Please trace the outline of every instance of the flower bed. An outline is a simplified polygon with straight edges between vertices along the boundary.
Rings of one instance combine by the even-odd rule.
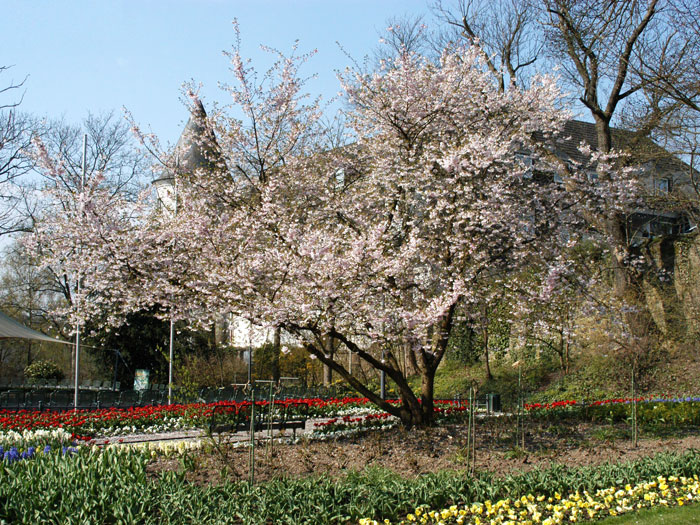
[[[12,447],[6,450],[0,445],[0,465],[4,463],[4,464],[8,465],[14,462],[19,461],[33,459],[37,456],[37,447],[30,446],[25,450],[19,449],[16,447]],[[57,449],[64,456],[70,456],[78,452],[78,447],[72,447],[64,446]],[[49,445],[44,445],[42,452],[43,455],[47,455],[52,453],[52,447]]]
[[[73,410],[57,412],[20,410],[16,411],[0,410],[0,437],[2,432],[63,429],[79,439],[88,439],[98,437],[108,437],[132,433],[153,433],[206,428],[215,408],[219,406],[229,406],[235,409],[251,402],[198,403],[124,408],[110,408],[95,410]],[[276,400],[273,405],[277,408],[303,406],[309,417],[333,417],[340,414],[345,415],[378,413],[367,398],[346,397],[323,400],[319,398]],[[439,401],[435,404],[448,408],[436,408],[438,413],[453,413],[453,411],[464,410],[464,407],[453,407],[453,401]],[[268,401],[258,401],[256,410],[268,411]]]
[[[614,423],[629,421],[632,415],[632,406],[636,403],[638,425],[650,428],[700,426],[700,397],[693,396],[679,397],[666,397],[652,396],[643,398],[620,398],[601,400],[586,403],[569,400],[543,404],[539,403],[524,406],[530,415],[547,419],[559,419],[569,417],[579,418],[594,421],[603,421]]]
[[[32,446],[38,448],[42,448],[46,446],[59,447],[66,446],[75,442],[75,436],[61,428],[52,430],[25,430],[21,432],[14,431],[0,432],[0,447],[4,447],[6,450],[12,447],[26,448]]]
[[[446,509],[437,511],[424,507],[419,507],[412,513],[408,514],[401,524],[414,523],[443,525],[454,524],[462,525],[471,524],[475,525],[511,523],[540,523],[544,525],[552,525],[605,518],[657,506],[683,505],[700,501],[700,481],[697,475],[692,477],[660,476],[655,479],[632,486],[628,484],[622,488],[616,487],[601,489],[591,493],[587,491],[571,493],[564,497],[558,493],[551,497],[528,494],[516,499],[505,498],[494,503],[489,501],[474,503],[467,506],[453,505]],[[380,522],[370,519],[360,519],[360,525],[379,525]],[[389,523],[385,520],[380,523]]]
[[[574,407],[578,408],[617,405],[628,405],[634,403],[635,401],[639,404],[654,403],[652,404],[700,403],[700,396],[647,396],[649,397],[625,398],[614,398],[589,402],[585,402],[573,400],[563,400],[550,403],[539,403],[525,404],[525,409],[531,411],[552,410],[569,407]]]
[[[289,524],[334,523],[357,523],[360,519],[400,521],[410,515],[436,523],[435,516],[444,514],[453,523],[474,509],[474,518],[487,514],[487,499],[506,521],[511,510],[523,511],[542,512],[541,522],[548,518],[547,512],[559,512],[570,521],[576,507],[576,519],[585,518],[584,511],[597,508],[587,499],[602,497],[600,516],[638,507],[641,502],[670,505],[690,502],[691,498],[675,488],[675,479],[692,478],[700,471],[700,452],[691,451],[681,454],[664,454],[619,465],[609,464],[596,467],[570,468],[559,466],[501,477],[481,472],[473,476],[457,471],[440,471],[417,477],[402,477],[386,469],[373,468],[337,476],[289,477],[251,486],[247,482],[225,480],[213,486],[194,483],[182,472],[166,471],[155,477],[147,471],[153,451],[144,447],[117,447],[100,449],[84,447],[68,461],[59,453],[45,454],[37,453],[32,461],[16,461],[0,468],[0,523],[80,523],[94,521],[94,516],[107,523],[285,523]],[[664,476],[666,487],[657,477]]]
[[[354,417],[347,415],[337,418],[333,418],[326,421],[315,423],[314,428],[309,438],[323,440],[335,438],[346,437],[363,433],[372,430],[378,430],[392,428],[397,425],[398,420],[386,412],[377,414],[368,414],[364,416]]]

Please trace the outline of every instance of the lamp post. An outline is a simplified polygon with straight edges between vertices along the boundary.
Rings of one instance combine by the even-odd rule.
[[[78,319],[76,323],[75,357],[74,388],[74,410],[78,410],[79,398],[79,375],[80,353],[80,324],[79,315],[81,298],[80,297],[81,288],[80,283],[80,271],[77,272],[76,287],[76,299],[77,301],[76,308],[78,315]],[[83,193],[85,188],[86,156],[87,148],[87,134],[84,134],[83,141],[82,163],[81,176],[81,193]],[[80,255],[80,245],[77,249]]]
[[[177,190],[174,177],[170,176],[165,176],[154,180],[152,183],[155,186],[160,208],[172,219],[177,215]],[[174,320],[172,314],[172,306],[171,308],[169,342],[169,370],[168,393],[168,404],[172,404],[173,367],[174,351]]]

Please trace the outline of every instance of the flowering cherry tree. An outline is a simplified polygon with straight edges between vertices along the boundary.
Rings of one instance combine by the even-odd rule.
[[[141,169],[145,167],[142,154],[130,145],[128,127],[107,115],[102,117],[89,116],[84,123],[88,134],[85,177],[81,175],[79,138],[82,134],[80,128],[55,123],[50,133],[41,138],[35,138],[32,145],[25,152],[34,159],[36,171],[42,175],[41,184],[35,194],[38,204],[32,218],[33,230],[20,239],[26,253],[36,259],[52,277],[54,287],[61,292],[65,301],[54,314],[68,321],[68,330],[88,318],[106,315],[112,324],[117,323],[125,301],[112,295],[121,293],[124,288],[111,286],[114,280],[123,278],[129,267],[130,250],[137,249],[131,237],[151,207],[137,180]]]
[[[307,57],[280,58],[260,81],[235,48],[231,56],[236,85],[228,89],[243,120],[227,117],[224,108],[215,107],[210,116],[195,110],[201,132],[196,139],[205,161],[184,170],[170,165],[177,182],[178,215],[142,215],[138,226],[118,213],[109,228],[81,227],[93,247],[88,264],[102,272],[95,284],[109,300],[121,301],[123,311],[156,303],[183,312],[231,313],[293,334],[307,351],[350,383],[355,389],[408,426],[432,423],[434,377],[458,320],[455,312],[477,304],[494,275],[506,276],[536,261],[555,260],[563,230],[573,231],[584,213],[616,192],[626,196],[627,186],[610,159],[607,181],[594,185],[577,166],[566,170],[564,185],[556,179],[551,147],[567,116],[557,109],[559,95],[554,78],[534,78],[530,88],[501,91],[475,49],[446,48],[438,64],[413,53],[403,53],[372,75],[348,69],[340,78],[348,103],[346,121],[355,138],[353,145],[324,151],[318,124],[319,102],[307,100],[297,71]],[[392,379],[399,391],[400,404],[389,404],[334,358],[339,346]],[[421,376],[421,392],[414,393],[396,356],[401,349]],[[108,247],[119,242],[120,252]]]
[[[407,52],[372,76],[349,70],[341,78],[350,106],[346,119],[357,140],[352,146],[324,153],[295,154],[281,140],[270,147],[290,151],[263,184],[256,184],[237,166],[243,152],[235,139],[241,130],[212,115],[211,119],[227,169],[197,170],[183,198],[189,201],[184,217],[178,217],[179,233],[196,268],[181,284],[192,292],[192,298],[218,311],[230,311],[263,325],[280,327],[295,335],[306,349],[363,394],[408,425],[429,424],[432,419],[434,374],[446,350],[458,305],[478,303],[478,291],[495,272],[511,272],[556,251],[556,238],[581,196],[555,181],[542,144],[550,144],[567,116],[556,109],[558,91],[552,78],[538,78],[527,91],[512,89],[502,94],[474,50],[446,49],[438,66]],[[393,380],[400,393],[401,405],[389,404],[350,373],[332,354],[339,344]],[[405,349],[423,381],[420,394],[413,393],[397,359],[397,349]],[[281,100],[290,105],[299,93],[289,89]],[[280,129],[293,132],[298,128],[286,123]]]

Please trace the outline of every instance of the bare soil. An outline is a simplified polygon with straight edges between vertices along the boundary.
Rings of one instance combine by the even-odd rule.
[[[279,478],[321,475],[340,476],[351,470],[360,470],[372,466],[381,466],[408,478],[441,470],[469,469],[466,438],[466,425],[451,424],[429,429],[404,430],[400,428],[367,433],[361,436],[334,441],[316,442],[305,441],[292,445],[275,444],[271,447],[263,441],[255,449],[255,483]],[[700,429],[690,429],[665,437],[640,437],[638,447],[634,447],[627,427],[585,424],[540,426],[526,430],[525,448],[515,446],[514,436],[496,422],[477,426],[476,471],[488,471],[501,475],[561,464],[572,466],[583,466],[631,460],[663,451],[684,451],[692,448],[700,450]],[[226,480],[249,480],[250,452],[248,448],[234,448],[227,444],[211,442],[215,450],[190,454],[187,461],[176,459],[157,459],[149,465],[149,474],[154,477],[165,471],[185,469],[187,479],[201,485],[218,484]]]

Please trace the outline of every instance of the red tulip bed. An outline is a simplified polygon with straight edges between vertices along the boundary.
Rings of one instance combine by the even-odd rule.
[[[202,428],[206,428],[216,406],[229,406],[235,409],[250,402],[219,402],[215,403],[199,403],[123,408],[51,412],[52,411],[0,410],[0,432],[12,430],[17,431],[60,428],[70,432],[79,439],[88,440],[92,438],[133,433],[149,433]],[[306,399],[290,399],[282,401],[274,401],[275,407],[281,409],[287,405],[302,406],[310,417],[380,416],[384,421],[389,415],[376,410],[367,398],[347,397],[327,399],[314,398]],[[465,406],[453,406],[453,401],[438,401],[437,413],[445,416],[466,410]],[[267,401],[256,402],[256,409],[266,410],[269,405]]]
[[[49,411],[9,410],[0,410],[0,431],[17,431],[62,428],[82,439],[133,433],[146,433],[205,428],[217,406],[230,406],[235,409],[250,402],[225,402],[199,403],[123,408],[53,412]],[[325,399],[317,398],[274,400],[275,407],[283,408],[287,405],[304,406],[309,417],[332,419],[316,426],[317,433],[330,433],[346,428],[369,427],[384,427],[396,420],[373,406],[367,398],[352,397]],[[584,403],[573,400],[529,404],[525,406],[528,413],[536,417],[556,417],[569,416],[595,420],[623,421],[628,418],[634,400],[630,398],[615,398]],[[663,421],[668,424],[700,424],[700,397],[655,397],[636,398],[638,414],[641,422]],[[467,409],[466,405],[447,400],[436,400],[436,416],[441,419],[460,417]],[[255,402],[258,409],[267,410],[268,401]]]
[[[604,421],[610,423],[615,423],[628,421],[632,415],[633,406],[636,406],[638,423],[651,428],[664,426],[669,427],[692,426],[700,426],[700,396],[675,396],[665,395],[631,398],[614,398],[589,402],[578,402],[574,400],[566,400],[549,403],[542,403],[526,404],[525,409],[531,416],[549,419],[558,419],[569,417],[592,421]]]

